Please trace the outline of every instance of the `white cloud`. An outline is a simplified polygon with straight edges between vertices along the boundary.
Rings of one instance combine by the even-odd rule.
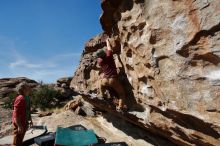
[[[71,76],[74,74],[74,70],[77,66],[80,58],[80,54],[79,53],[75,53],[61,54],[44,59],[30,60],[21,55],[15,50],[14,50],[12,54],[13,57],[14,55],[14,60],[16,60],[9,63],[9,72],[8,76],[13,77],[24,76],[37,81],[42,81],[46,83],[50,83],[54,82],[59,78],[67,76]]]
[[[19,66],[25,63],[25,61],[23,60],[18,60],[15,62],[13,62],[9,64],[9,67],[12,68]]]
[[[61,58],[67,58],[80,57],[81,55],[81,53],[67,53],[65,54],[61,54],[54,57]]]
[[[79,64],[81,53],[76,53],[70,52],[61,53],[57,55],[45,57],[46,58],[41,58],[41,56],[34,56],[34,54],[26,54],[29,52],[23,52],[25,51],[20,49],[23,47],[18,47],[15,38],[14,40],[9,38],[1,37],[0,35],[0,56],[3,60],[0,60],[0,70],[1,70],[0,74],[0,78],[15,77],[27,77],[31,79],[33,79],[37,81],[42,81],[46,83],[50,83],[54,82],[59,78],[63,77],[72,76],[74,73],[74,71]],[[22,40],[19,40],[19,44],[20,42]]]
[[[16,60],[15,62],[11,62],[9,65],[10,69],[11,68],[23,67],[28,69],[37,68],[41,68],[44,66],[41,64],[36,64],[28,63],[28,61],[21,59]]]
[[[6,71],[0,73],[0,78],[4,78],[21,77],[26,77],[30,79],[32,79],[39,82],[42,81],[45,83],[55,83],[57,79],[62,78],[60,77],[65,77],[72,76],[73,74],[72,70],[68,69],[63,69],[59,70],[55,69],[45,69],[35,70],[37,69],[32,70],[20,69],[15,70],[17,71],[13,70],[7,71],[7,75],[6,76]]]
[[[31,77],[37,81],[42,81],[46,83],[50,83],[54,82],[58,79],[62,77],[72,76],[74,74],[71,71],[71,69],[65,70],[56,70],[58,69],[53,70],[49,70],[45,69],[46,70],[40,70],[38,71],[36,70],[31,73],[30,76]]]

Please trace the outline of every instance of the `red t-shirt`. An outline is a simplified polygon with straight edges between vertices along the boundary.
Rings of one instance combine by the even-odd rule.
[[[25,97],[21,95],[20,95],[16,97],[14,103],[14,108],[12,116],[12,120],[14,124],[15,123],[15,119],[18,117],[19,117],[21,121],[20,121],[23,127],[25,127],[27,125],[26,120],[26,106]]]
[[[116,75],[117,75],[117,71],[113,56],[112,51],[110,50],[106,50],[106,57],[104,58],[98,58],[97,63],[98,61],[98,63],[101,67],[102,70],[104,74],[104,77],[108,78],[109,77]]]

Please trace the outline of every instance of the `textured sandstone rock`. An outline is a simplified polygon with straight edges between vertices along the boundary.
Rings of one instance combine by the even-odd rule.
[[[38,115],[38,117],[42,117],[49,116],[53,114],[53,112],[49,111],[45,111],[47,112],[40,112]]]
[[[60,84],[58,85],[66,84],[68,87],[71,81],[72,77],[64,77],[57,80],[57,85]]]
[[[59,98],[63,99],[67,99],[71,97],[72,97],[72,94],[73,96],[75,92],[69,88],[70,84],[72,78],[70,77],[64,77],[59,79],[58,79],[55,85],[52,85],[51,83],[51,85],[53,88],[61,93],[61,97]]]
[[[64,106],[64,110],[71,110],[75,112],[76,114],[84,116],[94,116],[96,114],[94,108],[90,103],[86,102],[85,101],[82,97],[83,96],[78,95],[77,96],[73,96],[74,99],[70,101]]]
[[[69,109],[74,110],[79,106],[82,105],[81,97],[79,96],[80,97],[76,96],[73,100],[69,101],[64,107],[65,110],[71,110]]]
[[[4,78],[0,79],[0,98],[6,97],[9,94],[16,91],[16,87],[19,83],[23,82],[27,82],[30,86],[35,87],[39,84],[35,81],[24,77],[19,77],[17,78]]]
[[[165,0],[120,0],[116,2],[112,0],[103,0],[101,5],[103,10],[100,20],[104,33],[97,36],[86,43],[85,49],[79,66],[71,82],[71,86],[74,90],[88,94],[97,93],[98,89],[98,85],[101,78],[101,73],[98,68],[93,53],[105,45],[103,40],[108,34],[115,43],[111,42],[114,47],[116,65],[119,69],[120,78],[126,90],[130,106],[139,103],[149,112],[148,116],[143,115],[142,119],[150,119],[149,123],[140,122],[136,116],[128,120],[152,132],[162,135],[178,145],[219,145],[220,137],[220,96],[220,53],[220,9],[219,0]]]

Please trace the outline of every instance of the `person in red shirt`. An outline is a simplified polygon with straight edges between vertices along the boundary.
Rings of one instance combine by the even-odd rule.
[[[12,146],[22,146],[23,139],[26,131],[28,128],[29,123],[28,123],[30,120],[30,126],[33,126],[33,124],[30,112],[30,100],[28,96],[31,90],[30,86],[25,82],[21,82],[17,87],[17,91],[18,95],[15,99],[14,101],[13,108],[14,108],[12,116],[13,132],[14,135],[13,140]]]
[[[117,111],[122,112],[126,111],[127,109],[127,107],[125,103],[125,92],[123,87],[119,81],[118,76],[117,69],[114,60],[112,50],[112,48],[109,41],[109,37],[107,40],[106,38],[107,49],[99,49],[96,53],[97,60],[98,64],[101,68],[102,72],[104,73],[104,77],[101,79],[100,88],[100,93],[102,97],[104,97],[105,89],[106,86],[113,88],[118,94],[119,98],[119,103],[117,107],[116,108]]]

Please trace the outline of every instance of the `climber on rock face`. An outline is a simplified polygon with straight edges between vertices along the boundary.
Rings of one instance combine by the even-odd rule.
[[[116,65],[114,61],[112,50],[112,48],[109,41],[109,38],[106,39],[107,48],[99,49],[96,53],[97,60],[98,64],[101,68],[102,72],[104,73],[104,77],[101,79],[100,84],[100,92],[102,97],[104,97],[105,89],[106,87],[110,87],[114,89],[117,93],[119,97],[119,100],[118,105],[115,109],[119,112],[123,112],[127,110],[127,107],[125,103],[125,93],[124,89],[122,85],[119,81],[118,76]]]

